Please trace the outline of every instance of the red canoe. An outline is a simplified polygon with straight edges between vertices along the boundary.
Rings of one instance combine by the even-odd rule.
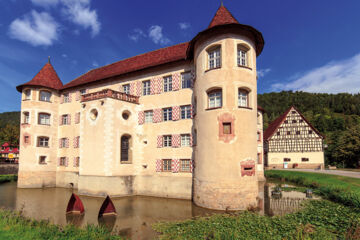
[[[73,193],[68,203],[66,211],[66,214],[83,214],[84,212],[84,208],[83,204],[81,200],[77,195]]]
[[[107,196],[102,205],[99,212],[98,217],[100,217],[110,215],[116,215],[116,210],[114,205],[109,196]]]

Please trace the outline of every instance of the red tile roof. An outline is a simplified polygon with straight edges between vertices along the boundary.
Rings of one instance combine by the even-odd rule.
[[[293,109],[297,111],[305,122],[309,125],[310,128],[323,138],[325,138],[317,129],[313,127],[309,121],[302,115],[300,111],[293,106],[289,107],[284,113],[277,118],[271,123],[270,123],[268,127],[264,133],[264,139],[265,141],[270,139],[271,137],[277,130],[280,126],[285,120],[287,116],[291,109]]]
[[[220,6],[211,22],[210,23],[208,27],[209,28],[211,28],[215,26],[229,24],[236,23],[234,24],[239,24],[239,23],[228,10],[226,7],[222,6]]]
[[[24,84],[20,85],[16,87],[19,92],[21,92],[23,87],[26,86],[39,86],[57,90],[60,90],[63,86],[63,85],[56,72],[50,62],[49,62],[44,65],[44,66],[35,76],[32,80]]]
[[[186,59],[186,51],[188,47],[188,42],[164,48],[136,56],[123,60],[114,63],[106,66],[91,70],[83,75],[63,86],[63,90],[64,89],[93,82],[98,80],[120,75],[136,71],[145,69],[151,67],[158,66],[163,64],[177,61]]]

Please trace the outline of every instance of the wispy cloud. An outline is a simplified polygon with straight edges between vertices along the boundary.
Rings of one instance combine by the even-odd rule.
[[[264,76],[270,72],[272,70],[269,68],[265,68],[267,69],[261,69],[257,71],[257,76],[260,78],[264,77]]]
[[[190,23],[185,22],[181,22],[180,24],[179,22],[179,27],[181,30],[185,30],[191,27]]]
[[[101,28],[101,24],[98,18],[97,11],[95,10],[91,10],[90,7],[90,0],[61,0],[64,6],[62,10],[65,15],[69,20],[78,25],[81,26],[86,29],[91,28],[93,37],[99,34]]]
[[[147,36],[141,29],[138,28],[134,29],[132,33],[127,36],[132,40],[136,42],[142,37],[147,37]]]
[[[9,31],[9,36],[14,39],[17,39],[29,43],[34,46],[48,46],[52,45],[54,41],[58,40],[59,28],[59,24],[55,21],[51,15],[45,12],[38,12],[32,9],[31,13],[25,15],[21,18],[17,18],[10,24]]]
[[[313,69],[300,75],[298,74],[289,79],[295,79],[288,83],[277,83],[272,85],[272,90],[295,90],[311,92],[326,93],[338,93],[342,92],[355,93],[360,93],[360,53],[350,58],[339,61],[330,62],[321,67]]]
[[[165,37],[162,31],[163,28],[161,26],[157,25],[154,25],[149,28],[149,38],[156,44],[165,45],[171,42],[169,38]]]
[[[59,0],[31,0],[31,2],[35,5],[44,7],[48,7],[57,5],[59,2]]]
[[[67,54],[63,54],[61,55],[63,58],[67,58],[68,57]]]
[[[99,68],[99,64],[95,61],[93,61],[92,66],[97,68],[98,66]]]

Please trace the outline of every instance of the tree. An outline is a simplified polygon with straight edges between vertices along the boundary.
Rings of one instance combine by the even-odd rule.
[[[360,128],[359,126],[355,126],[350,129],[340,136],[338,144],[334,151],[333,155],[337,162],[342,162],[345,166],[346,167],[359,167],[360,159]]]

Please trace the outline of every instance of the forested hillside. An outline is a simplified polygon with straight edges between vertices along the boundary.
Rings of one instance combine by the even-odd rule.
[[[305,117],[310,121],[312,125],[320,131],[326,137],[325,142],[328,146],[325,151],[327,164],[336,165],[340,167],[359,167],[360,157],[360,94],[353,95],[344,93],[340,94],[319,94],[300,92],[283,91],[278,93],[267,93],[258,95],[258,104],[264,108],[266,112],[264,116],[264,129],[272,121],[285,111],[289,107],[293,105],[302,112]],[[6,141],[16,143],[18,143],[19,133],[20,112],[8,112],[0,114],[0,144]]]
[[[359,167],[360,157],[360,94],[353,95],[344,93],[338,94],[319,94],[300,92],[283,91],[278,93],[267,93],[258,95],[258,104],[264,108],[266,112],[264,116],[264,128],[288,108],[293,105],[302,112],[305,117],[310,121],[312,125],[320,131],[326,137],[325,142],[328,146],[325,152],[326,160],[328,164],[335,165],[339,167]]]

